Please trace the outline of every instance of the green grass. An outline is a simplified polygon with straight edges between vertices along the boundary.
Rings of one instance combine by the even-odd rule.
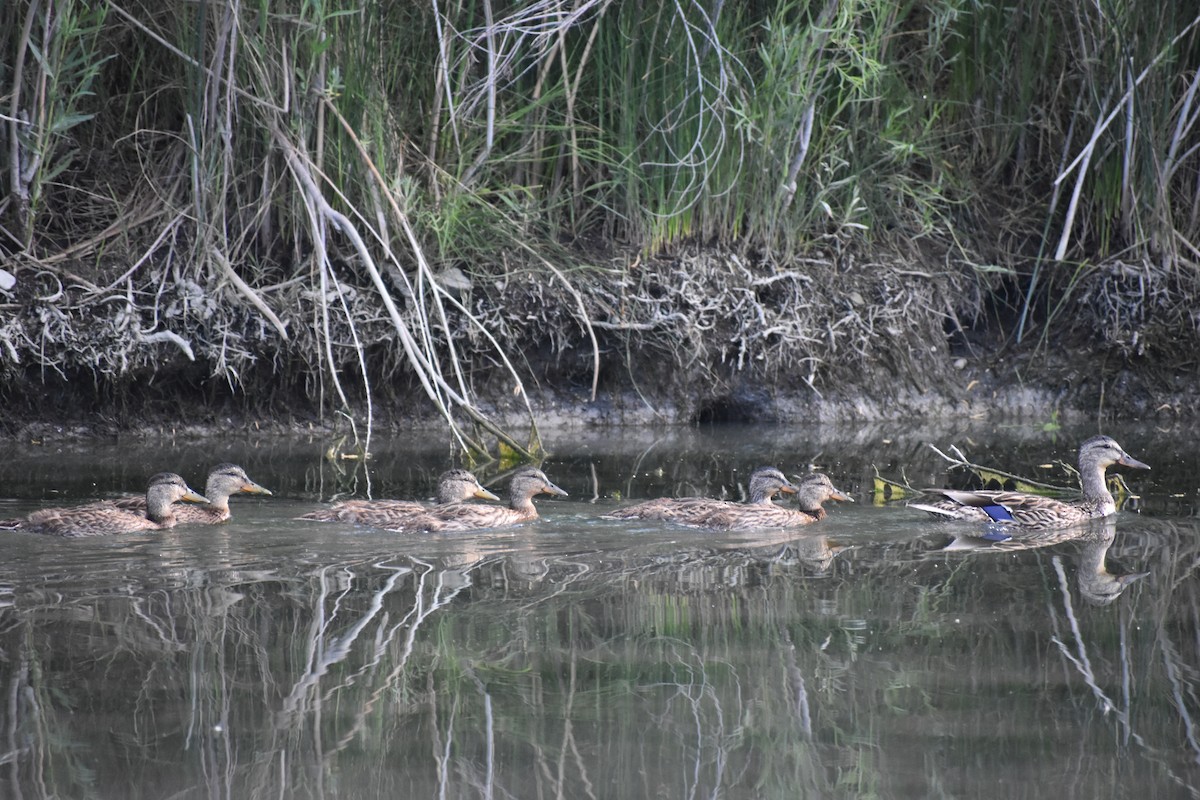
[[[417,375],[446,416],[472,403],[466,363],[476,356],[453,346],[459,330],[483,331],[483,321],[451,310],[435,282],[454,269],[484,293],[522,262],[540,268],[525,247],[565,265],[564,242],[616,243],[650,255],[695,242],[786,259],[797,254],[853,247],[906,249],[926,240],[946,250],[996,298],[1022,297],[1021,333],[1054,323],[1080,263],[1149,262],[1164,275],[1194,280],[1199,253],[1197,104],[1198,18],[1179,5],[982,2],[886,3],[881,0],[669,3],[399,3],[293,2],[222,7],[171,2],[144,9],[60,3],[51,22],[43,6],[24,0],[0,8],[0,82],[7,149],[0,171],[10,199],[0,210],[5,256],[23,258],[33,272],[73,246],[83,303],[106,303],[104,287],[140,258],[147,266],[131,276],[143,292],[187,281],[234,300],[267,327],[251,336],[237,313],[220,310],[199,350],[233,386],[264,342],[288,341],[287,360],[322,379],[343,411],[368,384],[376,348]],[[179,215],[173,235],[147,209]],[[396,349],[403,325],[411,325],[414,347]],[[128,352],[113,354],[105,370],[125,370]],[[501,360],[502,344],[480,346],[486,360]],[[336,283],[356,292],[330,301]],[[137,300],[149,326],[160,319]]]

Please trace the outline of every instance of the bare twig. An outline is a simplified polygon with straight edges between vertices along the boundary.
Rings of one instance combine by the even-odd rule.
[[[1023,476],[971,462],[961,451],[957,446],[953,445],[949,448],[954,455],[948,455],[932,444],[927,443],[928,447],[954,467],[959,467],[974,470],[983,470],[1007,478],[1034,486],[1049,490],[1064,492],[1071,491],[1068,487],[1045,483]]]

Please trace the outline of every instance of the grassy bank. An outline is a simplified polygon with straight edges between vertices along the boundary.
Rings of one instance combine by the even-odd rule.
[[[781,380],[816,391],[870,368],[935,382],[956,340],[983,330],[984,353],[1082,342],[1109,365],[1195,366],[1200,233],[1199,16],[1177,4],[827,2],[645,3],[599,0],[504,3],[86,3],[75,0],[21,0],[0,7],[0,180],[0,371],[9,399],[50,383],[96,386],[101,403],[147,381],[173,381],[220,396],[306,394],[317,409],[350,415],[369,432],[378,404],[416,391],[468,447],[482,450],[494,436],[519,449],[537,448],[536,437],[506,432],[489,411],[501,389],[517,407],[542,383],[564,383],[593,397],[607,386],[631,386],[649,366],[686,384]]]

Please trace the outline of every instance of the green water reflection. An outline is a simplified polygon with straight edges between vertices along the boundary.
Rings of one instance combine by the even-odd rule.
[[[539,501],[544,518],[520,529],[475,534],[408,536],[291,519],[336,495],[424,496],[452,458],[440,436],[380,443],[369,467],[324,461],[324,442],[256,440],[145,445],[19,446],[0,467],[1,516],[135,488],[152,472],[173,468],[198,484],[213,461],[235,460],[276,497],[235,501],[228,525],[71,542],[6,533],[0,578],[0,796],[18,798],[542,798],[1115,797],[1185,797],[1198,795],[1198,703],[1196,464],[1176,433],[1134,429],[1115,435],[1155,470],[1130,481],[1143,495],[1139,507],[1084,542],[1018,552],[943,552],[952,530],[872,495],[874,470],[921,486],[945,481],[944,466],[923,442],[959,443],[981,459],[1021,472],[1058,457],[1071,462],[1077,436],[1026,429],[923,432],[695,429],[562,436],[544,469],[572,497]],[[802,533],[703,533],[642,522],[631,526],[597,517],[623,500],[677,493],[738,494],[740,479],[762,462],[799,472],[813,462],[858,499]],[[1149,574],[1125,585],[1117,578],[1133,571]]]

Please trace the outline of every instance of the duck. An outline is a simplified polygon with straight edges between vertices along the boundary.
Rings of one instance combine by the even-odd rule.
[[[686,520],[683,524],[691,526],[719,530],[742,530],[768,528],[789,528],[811,524],[823,519],[828,515],[822,504],[828,501],[853,502],[853,498],[837,489],[825,473],[810,473],[793,485],[795,501],[799,508],[795,510],[771,502],[747,503],[726,503],[725,506]]]
[[[385,528],[394,524],[403,525],[405,520],[430,510],[431,506],[415,501],[381,499],[377,500],[349,500],[302,515],[296,519],[337,522],[352,522]],[[484,487],[473,473],[464,469],[452,469],[444,472],[439,478],[435,505],[444,506],[475,498],[498,501],[498,497]]]
[[[928,513],[942,520],[958,520],[985,523],[990,527],[978,537],[990,541],[1001,542],[1011,539],[1030,539],[1047,538],[1044,532],[1073,527],[1116,514],[1116,503],[1107,487],[1105,478],[1107,467],[1118,465],[1138,469],[1150,470],[1148,465],[1130,455],[1110,436],[1100,435],[1087,439],[1080,445],[1078,457],[1079,471],[1083,491],[1081,500],[1068,502],[1034,494],[1012,491],[965,491],[945,489],[929,489],[926,493],[940,496],[931,502],[909,503],[908,507]],[[1050,535],[1049,539],[1060,541],[1062,536]]]
[[[719,511],[735,504],[729,501],[703,497],[687,497],[683,498],[657,498],[612,511],[601,518],[620,520],[636,519],[685,523]],[[743,505],[750,506],[773,505],[772,500],[778,494],[796,494],[797,488],[778,468],[767,466],[756,468],[751,474],[748,483],[749,497]]]
[[[142,511],[120,507],[113,502],[97,503],[75,507],[41,509],[22,519],[0,522],[0,527],[65,538],[76,538],[117,534],[148,530],[160,530],[172,527],[180,520],[173,506],[176,502],[209,503],[208,498],[192,490],[180,475],[164,472],[151,476],[145,498],[145,507]]]
[[[206,504],[181,506],[175,512],[177,524],[220,524],[232,518],[228,500],[232,494],[250,494],[271,496],[272,492],[251,480],[243,468],[231,463],[221,463],[211,469],[207,478],[204,494],[208,499]],[[147,506],[146,498],[138,496],[113,502],[118,508],[143,512]]]
[[[535,495],[540,494],[567,497],[568,493],[550,481],[543,471],[535,467],[525,466],[513,472],[508,489],[508,506],[495,506],[460,502],[428,507],[422,511],[380,526],[384,529],[397,532],[418,532],[465,531],[512,526],[538,519],[538,513],[532,501]]]

